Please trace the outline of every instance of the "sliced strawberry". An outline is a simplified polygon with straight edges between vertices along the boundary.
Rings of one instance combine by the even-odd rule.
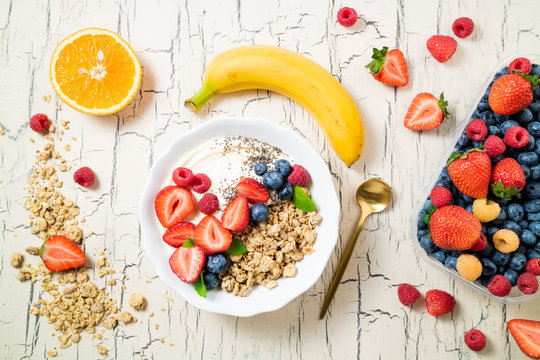
[[[199,223],[196,227],[194,235],[195,243],[202,248],[206,254],[212,254],[226,251],[229,247],[232,241],[232,236],[229,230],[224,227],[219,219],[212,215],[206,215]]]
[[[406,128],[413,130],[423,130],[432,129],[440,125],[445,117],[448,113],[446,109],[447,103],[444,99],[444,95],[442,92],[439,99],[429,93],[419,93],[413,100],[405,117],[404,124]]]
[[[182,246],[187,239],[187,238],[194,239],[195,225],[190,222],[181,222],[168,229],[167,229],[163,235],[163,241],[169,245],[176,248]]]
[[[518,319],[508,321],[508,329],[518,345],[524,354],[534,359],[540,359],[540,322],[538,321]]]
[[[373,61],[369,63],[366,67],[370,69],[370,71],[375,79],[389,85],[396,86],[406,86],[409,80],[406,62],[403,53],[398,49],[393,49],[389,51],[387,47],[383,47],[382,51],[374,48],[372,57]]]
[[[232,231],[237,232],[243,232],[247,227],[249,223],[249,208],[248,201],[246,197],[242,195],[238,195],[237,197],[233,199],[225,209],[221,219],[224,227]]]
[[[196,246],[192,247],[180,247],[176,249],[169,259],[169,264],[172,271],[183,281],[189,283],[196,281],[205,264],[206,256],[202,248]]]
[[[58,235],[54,235],[45,241],[40,250],[40,255],[48,269],[52,271],[60,271],[78,267],[82,265],[86,262],[86,257],[83,251],[73,242],[64,236]]]
[[[164,227],[169,228],[186,218],[194,209],[194,201],[190,191],[176,186],[167,186],[158,193],[155,199],[155,206],[156,214],[160,222]]]
[[[266,203],[269,199],[269,195],[267,190],[265,186],[261,183],[251,178],[242,178],[236,186],[235,188],[239,194],[246,197],[250,203]]]

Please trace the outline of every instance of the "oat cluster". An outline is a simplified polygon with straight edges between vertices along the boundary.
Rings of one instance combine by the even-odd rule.
[[[321,216],[315,212],[307,213],[297,208],[289,201],[285,201],[278,204],[274,204],[269,207],[269,216],[266,221],[255,225],[250,225],[243,233],[235,235],[246,245],[247,251],[241,255],[229,255],[231,264],[225,273],[220,275],[222,288],[236,296],[247,296],[251,287],[260,284],[269,289],[275,288],[278,284],[276,280],[281,277],[292,277],[296,275],[297,269],[295,265],[296,261],[302,260],[304,256],[312,253],[317,234],[315,228],[322,220]]]

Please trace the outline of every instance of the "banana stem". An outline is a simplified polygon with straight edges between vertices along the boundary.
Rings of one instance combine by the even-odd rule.
[[[186,100],[184,104],[187,108],[194,112],[198,112],[211,98],[215,96],[215,93],[211,86],[206,81],[199,91],[192,97]]]

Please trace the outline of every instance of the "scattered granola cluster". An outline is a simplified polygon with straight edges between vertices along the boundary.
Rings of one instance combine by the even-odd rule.
[[[254,226],[250,225],[243,233],[236,235],[245,244],[247,251],[241,255],[230,255],[231,264],[225,273],[221,275],[221,286],[224,290],[232,292],[236,296],[247,296],[251,287],[257,284],[261,284],[270,290],[278,285],[276,280],[282,276],[287,277],[293,277],[298,272],[294,262],[301,260],[304,256],[313,252],[313,245],[317,236],[315,228],[322,220],[321,216],[314,212],[308,213],[296,208],[289,200],[269,206],[269,216],[267,220]]]

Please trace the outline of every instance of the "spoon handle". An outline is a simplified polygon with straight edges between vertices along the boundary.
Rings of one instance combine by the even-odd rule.
[[[362,213],[355,229],[345,248],[344,253],[337,268],[333,279],[323,304],[320,314],[320,319],[323,319],[338,287],[344,273],[354,250],[355,245],[364,223],[366,219],[371,213],[366,211],[362,211]]]

